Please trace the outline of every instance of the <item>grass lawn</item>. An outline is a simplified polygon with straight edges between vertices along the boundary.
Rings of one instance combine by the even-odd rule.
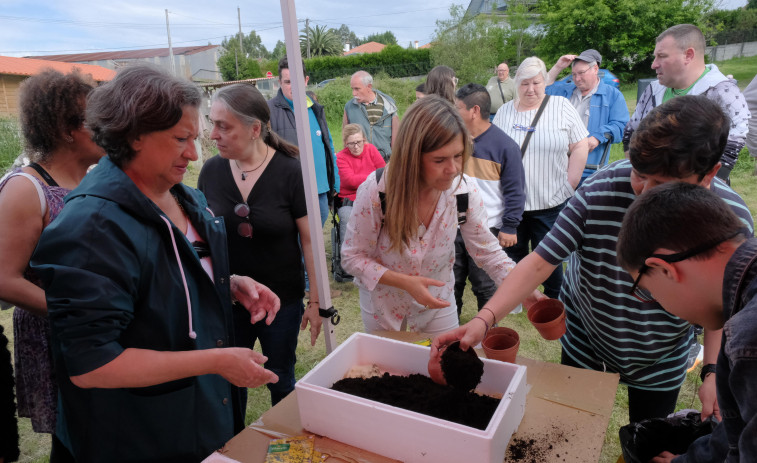
[[[509,316],[500,324],[516,329],[521,337],[520,355],[549,362],[559,362],[560,352],[559,342],[543,340],[526,318],[525,313]],[[341,322],[335,329],[338,342],[342,342],[353,333],[363,329],[360,314],[357,288],[351,283],[336,283],[330,279],[332,288],[342,293],[331,301],[341,315]],[[617,430],[628,422],[626,387],[621,385],[618,390],[600,461],[604,463],[614,463],[621,453]],[[732,173],[732,186],[745,200],[754,216],[757,212],[757,182],[753,174],[755,167],[754,161],[744,149],[738,164]],[[22,455],[20,462],[47,462],[49,451],[50,436],[35,434],[32,430],[28,419],[20,419]],[[325,344],[321,339],[313,349],[309,344],[309,332],[302,332],[297,351],[298,361],[295,369],[298,379],[325,357]],[[730,60],[717,65],[726,74],[733,74],[742,89],[748,84],[757,72],[757,57]],[[679,395],[677,409],[701,408],[696,392],[699,385],[698,370],[688,375]],[[250,389],[246,421],[250,423],[271,407],[267,388]],[[465,294],[461,323],[469,321],[475,314],[475,298],[468,287]],[[341,121],[341,108],[330,122],[335,147],[338,152],[342,148],[341,127],[336,121]],[[636,102],[636,83],[621,85],[621,90],[626,98],[630,112],[634,110]],[[12,341],[12,311],[1,311],[0,322],[5,328],[7,334]],[[327,256],[331,251],[330,234],[331,224],[327,221],[323,234]],[[193,167],[185,179],[185,183],[192,186],[196,185],[198,170]],[[620,145],[614,145],[611,151],[611,161],[624,157]],[[322,99],[321,103],[333,104]]]

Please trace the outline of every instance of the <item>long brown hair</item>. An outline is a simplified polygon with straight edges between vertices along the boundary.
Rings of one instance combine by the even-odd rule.
[[[422,170],[421,163],[423,154],[437,150],[451,143],[458,137],[462,137],[463,147],[463,169],[472,152],[472,140],[457,110],[451,103],[436,95],[428,95],[412,104],[408,109],[399,128],[391,159],[387,166],[385,178],[386,192],[386,212],[384,226],[391,243],[390,249],[400,251],[417,233],[418,199],[420,195]],[[463,180],[461,170],[459,180]]]
[[[295,158],[299,156],[299,149],[294,145],[289,143],[280,137],[271,129],[270,118],[270,109],[265,99],[257,88],[249,84],[239,83],[224,87],[215,92],[212,97],[212,102],[220,102],[245,125],[249,127],[257,121],[261,122],[261,135],[266,144],[276,150]]]

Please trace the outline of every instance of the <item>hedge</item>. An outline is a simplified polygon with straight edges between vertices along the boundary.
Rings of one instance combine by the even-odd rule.
[[[305,64],[311,82],[315,83],[327,79],[348,76],[359,70],[364,70],[373,75],[382,72],[393,78],[423,75],[427,74],[432,67],[429,49],[405,49],[396,45],[388,45],[379,53],[342,56],[331,56],[306,59]]]

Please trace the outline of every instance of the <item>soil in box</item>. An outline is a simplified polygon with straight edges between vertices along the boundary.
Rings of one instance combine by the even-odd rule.
[[[499,403],[499,399],[435,383],[429,377],[419,374],[414,374],[407,376],[398,376],[385,373],[383,375],[369,378],[345,378],[334,383],[332,389],[389,405],[420,413],[478,429],[485,430]]]

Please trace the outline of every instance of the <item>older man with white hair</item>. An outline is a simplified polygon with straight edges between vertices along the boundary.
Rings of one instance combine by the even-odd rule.
[[[373,78],[368,72],[360,70],[351,76],[350,85],[352,90],[353,98],[345,104],[343,119],[343,127],[350,123],[358,123],[366,134],[366,139],[377,148],[387,163],[391,155],[391,147],[399,126],[399,119],[397,115],[397,105],[391,97],[373,88]]]
[[[625,99],[619,90],[602,82],[599,77],[599,66],[603,58],[597,50],[589,49],[578,55],[563,55],[548,73],[546,93],[550,95],[562,96],[569,99],[578,112],[589,133],[587,139],[589,147],[589,154],[586,167],[582,175],[581,183],[590,175],[608,163],[610,144],[621,142],[624,128],[629,119],[629,113]],[[572,82],[555,82],[556,78],[570,64],[572,68]]]

